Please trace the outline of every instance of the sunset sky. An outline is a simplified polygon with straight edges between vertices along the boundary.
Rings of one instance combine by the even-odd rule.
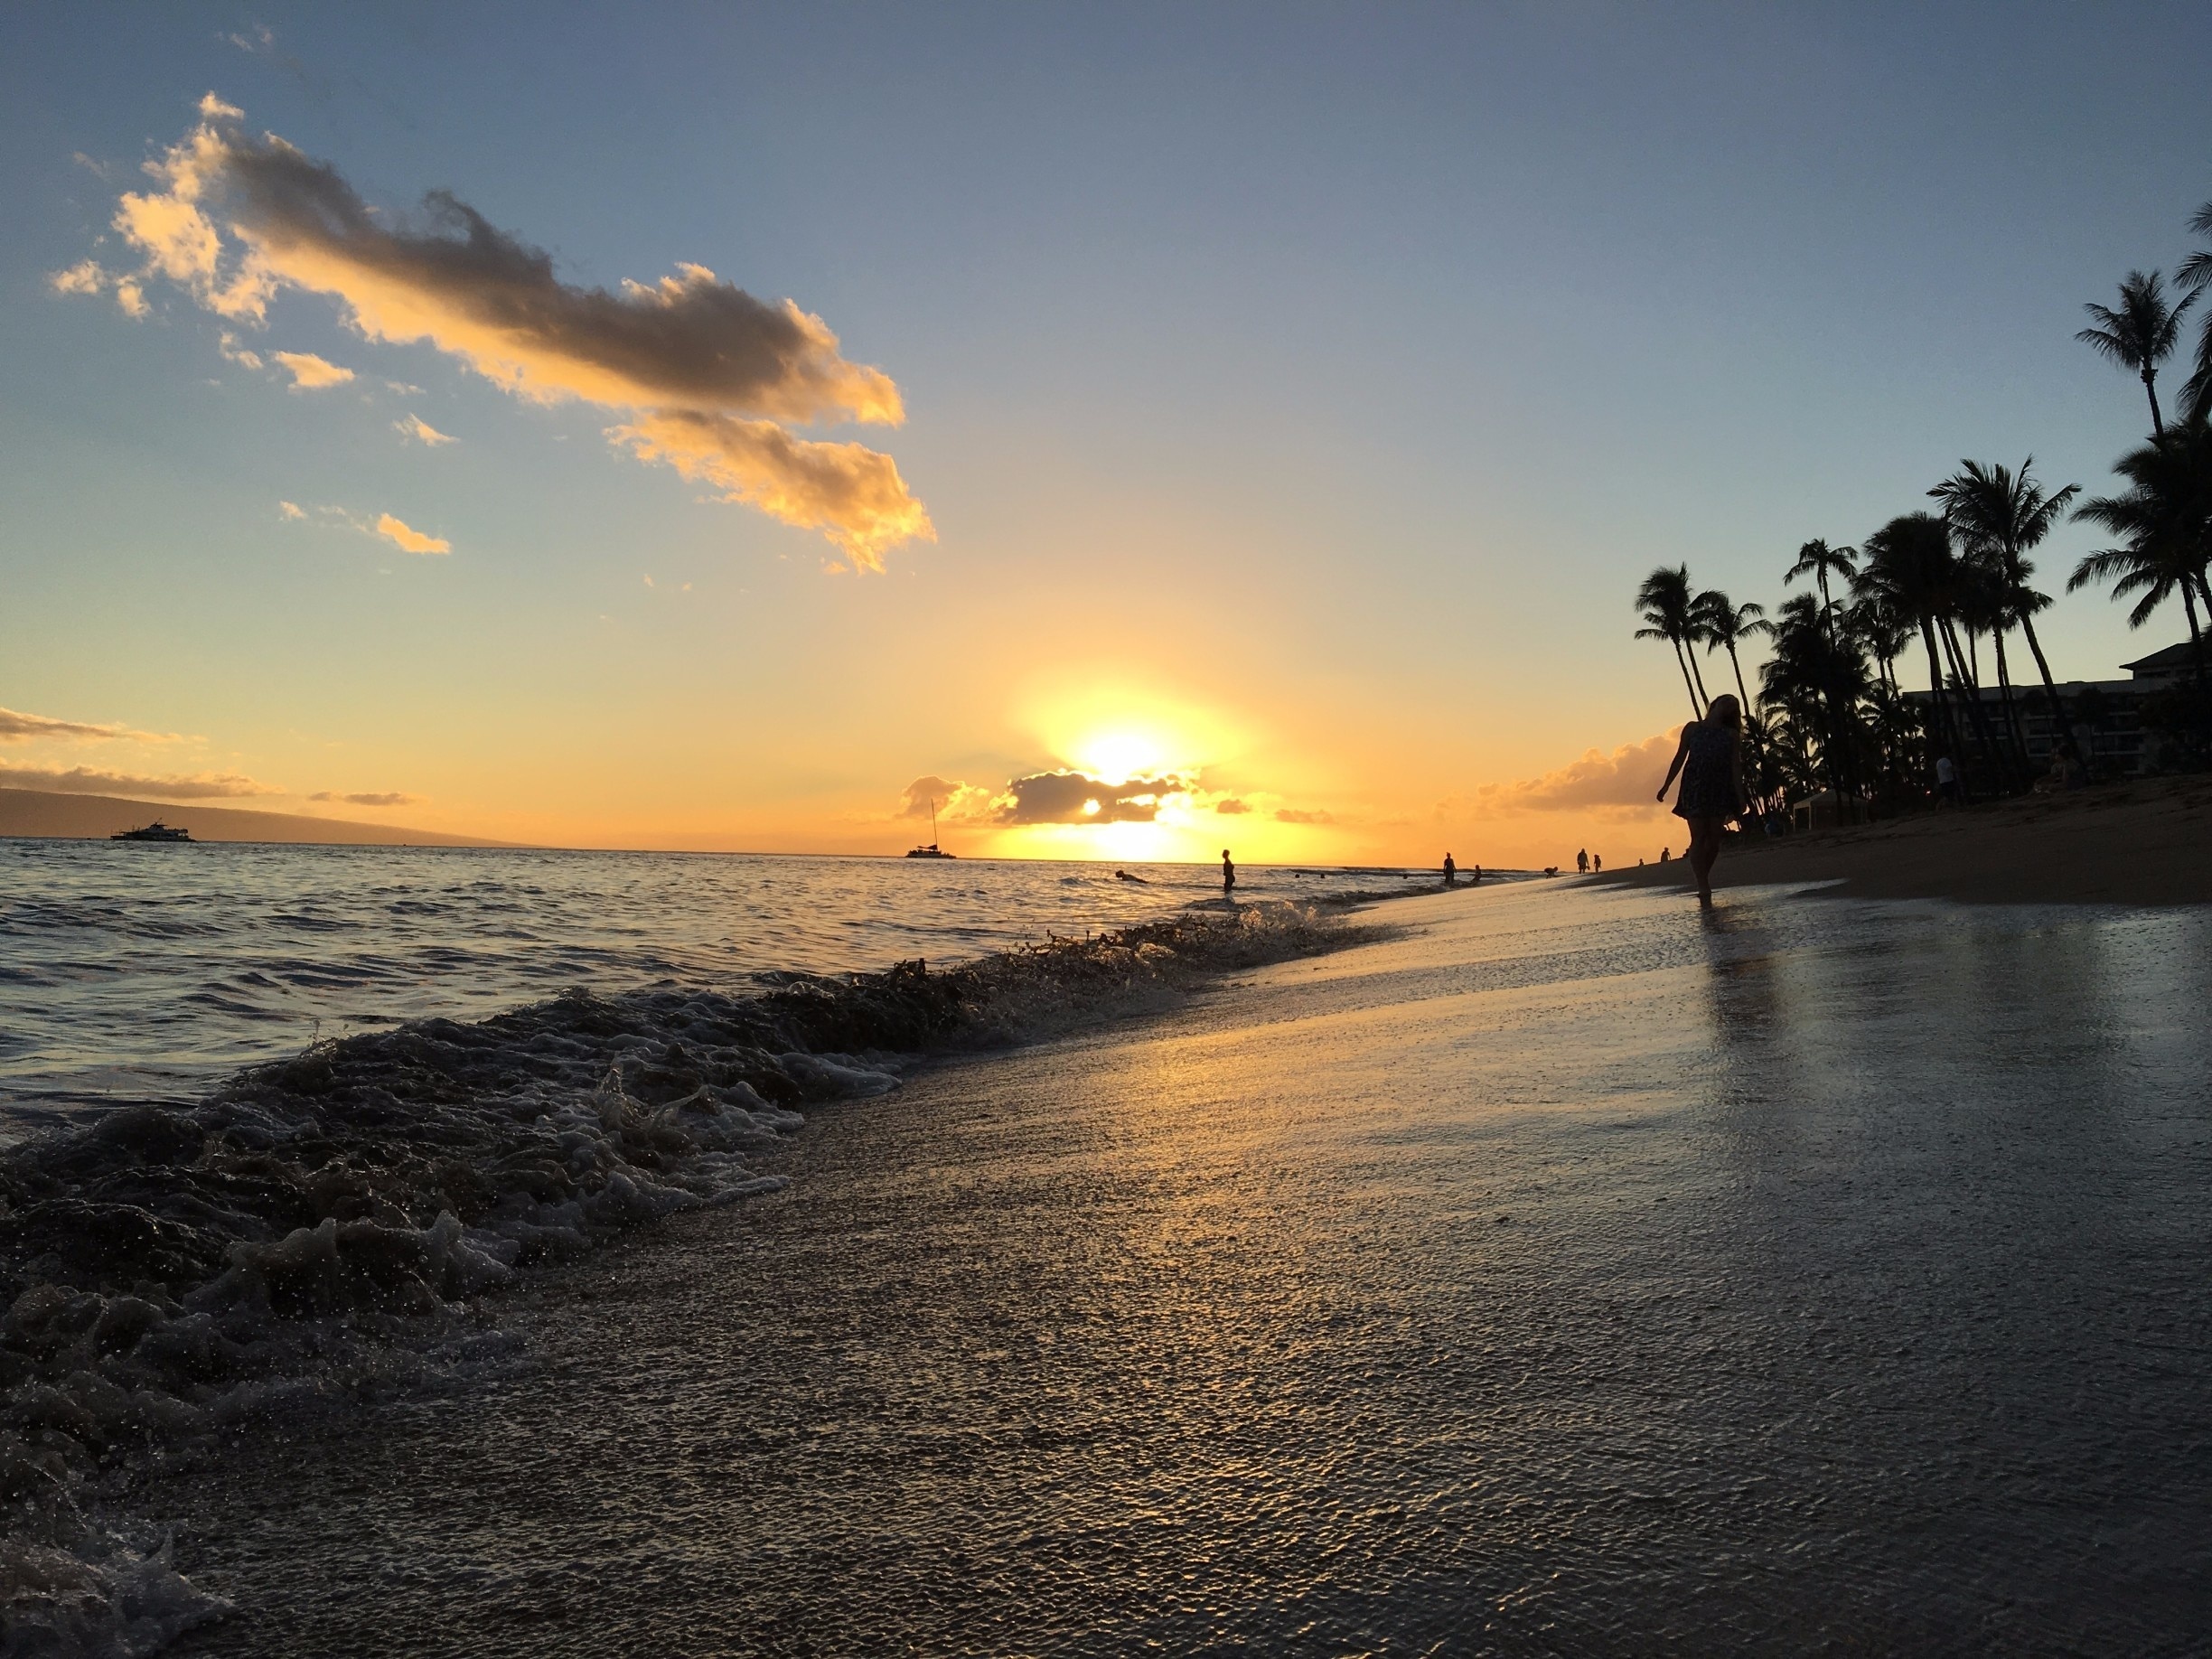
[[[1771,608],[1800,541],[1856,542],[1970,455],[2099,490],[2146,424],[2141,388],[2071,338],[2131,267],[2173,269],[2212,183],[2212,12],[2200,5],[1253,7],[13,7],[1,25],[0,783],[204,801],[564,845],[893,852],[925,837],[930,796],[959,852],[1144,858],[1552,864],[1587,845],[1626,863],[1681,835],[1648,805],[1685,706],[1671,653],[1631,638],[1636,583],[1661,562]],[[2095,678],[2183,634],[2179,612],[2139,633],[2096,592],[2062,598],[2039,628],[2060,677]],[[2052,593],[2095,533],[2068,527],[2038,558]]]

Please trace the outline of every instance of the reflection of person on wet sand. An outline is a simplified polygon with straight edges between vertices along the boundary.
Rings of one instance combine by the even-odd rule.
[[[1233,900],[1236,881],[1236,874],[1229,848],[1222,852],[1223,885],[1225,900]]]
[[[1704,719],[1686,724],[1657,799],[1663,801],[1679,773],[1682,782],[1673,811],[1690,825],[1691,843],[1687,855],[1695,877],[1701,906],[1711,906],[1711,872],[1719,854],[1720,835],[1727,820],[1742,816],[1749,805],[1741,767],[1741,712],[1736,698],[1725,693],[1711,700]]]

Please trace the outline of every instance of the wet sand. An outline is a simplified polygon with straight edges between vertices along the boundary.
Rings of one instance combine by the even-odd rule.
[[[333,1428],[265,1429],[223,1471],[157,1490],[186,1571],[241,1609],[180,1650],[212,1654],[1498,1654],[2188,1653],[2212,1629],[2212,1229],[2209,1225],[2212,915],[1859,904],[1731,894],[1703,921],[1671,895],[1527,885],[1390,905],[1392,941],[1248,975],[1161,1019],[932,1071],[899,1094],[823,1111],[794,1145],[790,1190],[742,1209],[680,1218],[516,1299],[534,1356],[521,1373]]]
[[[1840,880],[1842,893],[1869,897],[1939,897],[1973,903],[2097,903],[2143,905],[2212,903],[2212,778],[2192,777],[2105,784],[2074,793],[1926,813],[1856,829],[1767,840],[1747,836],[1726,848],[1714,872],[1715,887]],[[1687,887],[1688,867],[1672,861],[1607,871],[1593,880],[1614,886]],[[1687,843],[1687,827],[1676,824],[1675,851]]]

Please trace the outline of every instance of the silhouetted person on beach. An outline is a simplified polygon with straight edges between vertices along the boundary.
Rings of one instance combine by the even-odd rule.
[[[1955,764],[1948,754],[1938,756],[1935,764],[1938,811],[1947,805],[1954,806],[1960,804],[1960,790]]]
[[[1444,885],[1448,887],[1456,885],[1456,865],[1451,854],[1448,851],[1444,857],[1442,867]]]
[[[1679,773],[1682,782],[1673,811],[1688,822],[1692,839],[1688,852],[1701,907],[1711,907],[1711,872],[1718,856],[1723,826],[1730,819],[1742,817],[1749,808],[1741,766],[1741,712],[1737,698],[1726,693],[1713,698],[1703,719],[1686,724],[1657,799],[1664,801]]]
[[[1589,873],[1590,864],[1590,858],[1587,849],[1578,849],[1577,863],[1578,873]]]
[[[1593,871],[1597,873],[1602,873],[1602,857],[1598,855],[1592,855],[1592,862]]]
[[[1236,873],[1229,849],[1223,849],[1222,856],[1223,894],[1225,900],[1233,900],[1236,881]]]

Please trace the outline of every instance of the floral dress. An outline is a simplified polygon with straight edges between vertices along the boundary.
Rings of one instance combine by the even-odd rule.
[[[1737,816],[1742,804],[1738,796],[1734,771],[1738,736],[1731,727],[1702,720],[1687,726],[1688,750],[1682,773],[1674,814],[1684,819],[1728,819]]]

